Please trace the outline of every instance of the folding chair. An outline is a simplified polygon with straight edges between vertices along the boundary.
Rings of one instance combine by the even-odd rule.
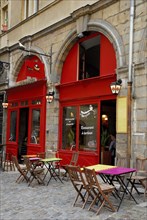
[[[25,180],[24,179],[28,182],[29,179],[27,175],[27,170],[26,166],[24,167],[25,166],[22,167],[19,165],[18,160],[16,156],[12,156],[12,160],[15,165],[15,166],[20,174],[16,181],[18,183],[21,181]]]
[[[37,152],[37,157],[43,159],[47,158],[46,157],[46,152],[39,152],[38,154]],[[40,167],[44,168],[43,167],[44,164],[42,162],[38,162],[37,166]]]
[[[5,154],[3,162],[3,171],[8,171],[6,172],[11,171],[15,171],[15,167],[13,162],[12,159],[12,154],[10,153],[5,153]]]
[[[44,168],[37,167],[35,164],[35,166],[31,164],[30,160],[28,159],[30,158],[24,158],[24,162],[26,165],[29,176],[30,174],[28,182],[28,185],[29,187],[35,178],[40,185],[42,183],[44,186],[44,182],[42,177],[41,179],[41,174],[42,176],[44,172]]]
[[[85,186],[87,185],[83,178],[81,171],[81,168],[79,166],[75,166],[70,165],[66,166],[66,169],[69,175],[69,177],[77,193],[77,194],[74,200],[73,205],[74,206],[82,206],[80,207],[84,208],[87,201],[85,198],[87,191],[86,187]],[[79,199],[81,199],[80,202],[79,204]],[[83,183],[84,180],[84,185]],[[82,200],[82,204],[81,202]]]
[[[70,162],[68,165],[67,165],[62,165],[62,167],[65,171],[63,174],[62,180],[63,178],[65,181],[65,177],[67,181],[68,179],[68,172],[66,168],[68,166],[69,165],[76,166],[77,164],[78,159],[79,155],[79,152],[73,152],[72,155]]]
[[[134,188],[135,190],[139,195],[141,193],[138,188],[137,186],[139,186],[143,188],[144,190],[144,198],[145,198],[147,191],[147,168],[146,170],[147,164],[147,156],[146,158],[140,156],[136,157],[136,166],[137,172],[130,178],[128,178],[128,179],[131,184],[131,193]]]
[[[127,167],[127,155],[123,154],[121,155],[120,153],[116,152],[116,166],[121,167]],[[122,187],[120,187],[120,185],[116,179],[112,181],[115,182],[118,184],[118,187],[116,187],[118,191],[119,192],[123,191]],[[123,181],[126,177],[126,175],[122,175],[124,174],[120,175],[121,179],[123,179]]]
[[[98,180],[94,168],[93,170],[85,168],[84,167],[85,174],[91,190],[92,193],[93,191],[94,198],[88,209],[89,210],[97,211],[96,212],[96,214],[100,214],[99,213],[103,206],[105,206],[111,210],[111,211],[115,212],[115,209],[109,198],[109,197],[113,192],[115,188],[114,186],[107,184],[100,184]]]

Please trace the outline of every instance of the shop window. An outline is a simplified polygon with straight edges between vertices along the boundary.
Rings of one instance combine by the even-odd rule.
[[[97,128],[97,105],[95,104],[87,104],[89,105],[75,106],[77,107],[73,106],[64,107],[63,110],[63,117],[62,138],[62,148],[64,149],[68,149],[72,150],[77,146],[75,145],[79,145],[79,150],[84,151],[82,150],[91,151],[96,151],[97,145],[97,132],[96,134]],[[76,143],[76,135],[78,138],[78,143]]]
[[[35,144],[39,144],[40,142],[40,110],[38,109],[33,109],[32,112],[32,118],[31,133],[31,137],[30,142]]]
[[[9,141],[16,141],[16,130],[17,116],[17,112],[16,111],[12,111],[10,117],[10,134]]]
[[[80,115],[79,132],[79,150],[90,150],[95,151],[96,149],[97,143],[96,145],[97,133],[96,135],[97,127],[97,106],[96,104],[94,105],[86,105],[80,106]]]
[[[76,143],[76,107],[75,107],[69,106],[71,107],[64,107],[63,110],[63,121],[62,136],[63,140],[62,138],[62,143],[63,149],[73,149],[75,147]]]
[[[86,40],[80,43],[79,44],[79,80],[95,77],[99,76],[100,74],[100,36],[96,36],[96,37],[89,39]]]

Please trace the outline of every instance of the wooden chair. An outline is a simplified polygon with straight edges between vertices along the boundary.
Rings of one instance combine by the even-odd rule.
[[[116,152],[116,166],[121,167],[127,167],[127,156],[124,154],[121,155],[120,153]],[[121,186],[120,188],[120,185],[116,179],[112,181],[117,183],[116,184],[118,185],[117,189],[118,187],[118,192],[124,191],[123,190]],[[126,177],[126,175],[120,175],[120,177],[124,180]]]
[[[111,211],[115,212],[115,209],[109,197],[113,192],[115,188],[114,186],[107,184],[100,184],[97,177],[94,168],[93,170],[85,168],[84,169],[87,181],[90,187],[91,191],[92,193],[93,191],[94,198],[88,209],[89,210],[97,211],[96,212],[96,214],[100,214],[99,213],[103,206],[105,206],[111,210]]]
[[[135,190],[139,195],[141,193],[138,188],[137,186],[139,186],[144,189],[144,198],[145,198],[147,191],[147,157],[145,157],[137,156],[136,159],[136,166],[137,172],[130,178],[128,178],[128,179],[131,184],[131,193],[134,188]]]
[[[5,153],[5,154],[3,162],[3,171],[8,171],[6,172],[11,171],[15,171],[15,167],[13,162],[12,159],[12,154],[10,153]]]
[[[18,160],[16,156],[12,156],[12,160],[15,165],[15,166],[20,174],[16,181],[18,184],[21,180],[22,181],[25,179],[27,183],[29,179],[27,175],[27,170],[26,166],[21,167],[18,162]]]
[[[77,165],[79,154],[79,152],[73,152],[72,155],[71,159],[69,164],[65,165],[62,165],[62,169],[63,168],[65,172],[64,171],[62,179],[63,179],[66,180],[64,179],[68,180],[69,179],[68,172],[66,168],[68,165],[75,166]]]
[[[74,200],[73,205],[74,206],[82,206],[80,207],[84,208],[87,201],[85,198],[87,191],[86,187],[85,186],[87,185],[83,178],[82,174],[81,169],[79,166],[67,165],[66,169],[69,175],[69,177],[75,190],[76,190],[77,194]],[[80,198],[80,203],[79,201]],[[83,183],[84,181],[84,185]]]
[[[46,152],[39,152],[38,154],[37,152],[37,157],[43,159],[47,158],[46,157]],[[43,167],[43,163],[42,162],[38,162],[37,166],[40,167],[44,168]]]
[[[127,156],[125,155],[121,155],[120,153],[116,152],[116,166],[123,167],[127,167]]]
[[[41,179],[41,174],[42,176],[44,172],[44,168],[37,167],[36,165],[32,165],[29,159],[30,158],[24,158],[24,162],[27,168],[27,171],[29,175],[28,186],[30,186],[33,181],[34,180],[36,179],[39,184],[43,184],[44,186],[44,182],[42,177]]]

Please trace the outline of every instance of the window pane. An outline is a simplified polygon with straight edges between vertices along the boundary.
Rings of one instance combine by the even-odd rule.
[[[32,112],[32,124],[31,128],[32,126],[31,134],[31,138],[30,142],[32,143],[39,144],[40,142],[39,138],[40,140],[40,110],[36,109],[35,108]]]
[[[63,121],[62,138],[63,138],[62,141],[62,148],[65,149],[70,149],[75,147],[76,143],[76,107],[64,107],[63,110]]]
[[[10,120],[10,134],[9,141],[16,141],[16,130],[17,116],[17,112],[16,111],[12,111],[11,113]]]
[[[97,146],[96,140],[97,138],[97,105],[95,104],[93,105],[84,105],[80,107],[80,117],[79,134],[79,150],[91,150],[95,151]]]
[[[84,41],[79,44],[79,80],[96,77],[100,75],[100,36],[97,36],[95,37]]]

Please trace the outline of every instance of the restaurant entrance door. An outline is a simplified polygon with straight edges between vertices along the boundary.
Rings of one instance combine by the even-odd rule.
[[[101,131],[100,135],[101,141],[101,163],[109,165],[113,165],[111,160],[111,156],[112,156],[110,151],[109,150],[109,146],[111,141],[110,134],[111,134],[115,136],[116,132],[116,100],[105,100],[101,101],[101,127],[100,131]]]
[[[21,161],[21,157],[22,155],[26,155],[27,153],[27,147],[28,131],[28,120],[29,112],[29,108],[21,108],[20,110],[19,125],[18,144],[18,158],[20,163]]]

